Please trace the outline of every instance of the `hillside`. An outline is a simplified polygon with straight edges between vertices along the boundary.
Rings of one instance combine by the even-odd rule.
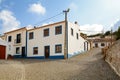
[[[112,27],[113,27],[113,31],[114,31],[118,30],[118,28],[120,25],[120,20],[116,22]]]
[[[119,40],[115,42],[112,47],[109,48],[106,53],[106,58],[105,59],[111,66],[120,77],[120,40]]]

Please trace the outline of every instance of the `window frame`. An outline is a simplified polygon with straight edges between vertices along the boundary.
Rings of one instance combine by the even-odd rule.
[[[20,47],[16,47],[16,54],[20,54]]]
[[[80,34],[76,33],[76,38],[79,39],[79,35]]]
[[[62,25],[58,25],[60,26],[56,26],[55,29],[55,35],[63,34],[62,33]]]
[[[33,51],[33,55],[38,55],[38,47],[33,47]],[[34,52],[36,50],[37,48],[37,52]],[[36,48],[36,49],[35,50],[35,48]]]
[[[101,46],[104,47],[105,45],[105,43],[101,43]]]
[[[21,34],[20,33],[16,35],[16,43],[21,43]],[[18,36],[19,36],[19,37],[18,38]]]
[[[74,32],[72,27],[71,29],[71,35],[74,36],[74,33],[72,32]]]
[[[58,53],[62,53],[62,44],[56,44],[55,47],[55,53],[57,54]],[[60,50],[57,50],[57,47],[61,47]]]
[[[49,32],[50,32],[49,28],[45,29],[44,29],[43,35],[44,34],[43,36],[45,37],[49,36]],[[48,33],[47,31],[48,29]],[[46,32],[46,33],[45,34],[45,32]]]
[[[95,48],[98,48],[98,43],[95,43]]]
[[[29,32],[29,40],[34,39],[34,32]],[[31,36],[32,36],[32,37],[31,38]]]
[[[8,36],[8,42],[11,42],[12,40],[12,36]]]

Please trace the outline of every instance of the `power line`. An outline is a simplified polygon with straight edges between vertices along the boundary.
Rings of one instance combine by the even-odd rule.
[[[42,23],[48,20],[56,17],[64,13],[62,12],[60,12],[60,13],[48,18],[38,22],[33,25],[36,25],[40,23]]]

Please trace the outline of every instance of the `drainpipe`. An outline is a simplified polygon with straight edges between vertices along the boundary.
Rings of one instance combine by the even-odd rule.
[[[26,50],[25,49],[26,52],[25,57],[27,57],[27,44],[28,46],[27,39],[28,39],[27,36],[27,29],[26,31],[26,48],[25,46]]]

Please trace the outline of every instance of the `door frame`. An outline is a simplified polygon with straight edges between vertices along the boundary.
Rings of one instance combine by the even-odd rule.
[[[50,56],[50,45],[48,45],[46,46],[44,46],[44,55],[45,59],[48,59]],[[46,50],[45,52],[46,48],[47,47],[48,47],[48,54],[46,56]],[[47,56],[48,56],[48,57],[47,58]]]
[[[23,46],[21,48],[22,51],[21,51],[21,55],[22,57],[26,57],[26,49],[25,46]],[[23,52],[23,49],[24,49],[24,52]],[[23,53],[24,53],[24,54]]]

